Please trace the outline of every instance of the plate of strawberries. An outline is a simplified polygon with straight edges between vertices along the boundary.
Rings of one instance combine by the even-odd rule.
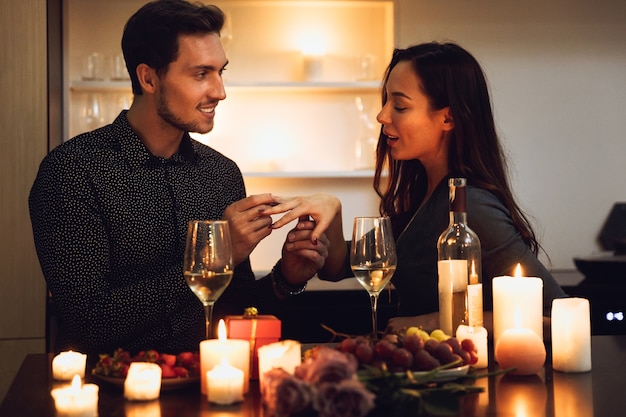
[[[193,384],[197,384],[200,379],[200,361],[198,352],[182,352],[177,354],[161,353],[154,350],[148,350],[142,351],[135,355],[119,347],[112,355],[108,354],[100,354],[98,361],[92,370],[92,374],[94,379],[115,385],[123,387],[128,370],[132,362],[146,362],[155,363],[160,366],[162,371],[161,390],[171,390],[178,389]]]

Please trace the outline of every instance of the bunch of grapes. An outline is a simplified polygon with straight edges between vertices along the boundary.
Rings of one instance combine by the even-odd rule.
[[[354,355],[361,366],[365,365],[381,367],[386,366],[386,368],[394,372],[415,371],[428,371],[443,365],[458,361],[464,365],[471,365],[476,363],[478,359],[476,347],[470,339],[466,339],[460,342],[453,336],[441,341],[434,338],[424,339],[416,334],[407,334],[403,335],[387,334],[380,340],[375,341],[364,336],[348,337],[342,340],[337,346],[340,351]]]

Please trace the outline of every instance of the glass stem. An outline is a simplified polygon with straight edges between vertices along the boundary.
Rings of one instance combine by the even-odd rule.
[[[211,334],[211,328],[212,316],[213,304],[206,304],[204,305],[205,317],[205,331],[206,339],[209,339]]]
[[[373,340],[377,340],[378,338],[377,316],[377,308],[378,294],[370,294],[370,298],[372,314],[372,326]]]

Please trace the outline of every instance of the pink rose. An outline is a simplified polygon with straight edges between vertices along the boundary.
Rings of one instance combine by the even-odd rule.
[[[362,417],[369,413],[375,406],[374,400],[376,396],[366,389],[358,380],[351,379],[349,380],[344,380],[338,383],[330,383],[324,384],[318,388],[318,394],[314,399],[313,405],[314,409],[318,411],[320,417]]]
[[[292,376],[281,368],[274,368],[264,374],[264,380],[262,392],[263,401],[265,405],[267,415],[277,417],[288,417],[299,413],[311,407],[314,390],[313,386]]]
[[[318,386],[325,383],[336,383],[346,379],[351,379],[355,378],[358,364],[355,358],[334,349],[324,347],[317,350],[315,356],[308,359],[296,369],[295,374],[297,377],[314,385]]]

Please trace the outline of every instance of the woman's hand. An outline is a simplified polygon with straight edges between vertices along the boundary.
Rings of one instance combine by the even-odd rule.
[[[277,205],[264,209],[263,214],[271,215],[276,214],[285,213],[280,219],[273,223],[272,228],[277,229],[287,224],[292,221],[309,215],[315,222],[314,228],[310,234],[311,241],[315,242],[331,225],[338,217],[341,224],[341,203],[337,197],[329,194],[317,194],[309,196],[285,197],[273,196]]]

